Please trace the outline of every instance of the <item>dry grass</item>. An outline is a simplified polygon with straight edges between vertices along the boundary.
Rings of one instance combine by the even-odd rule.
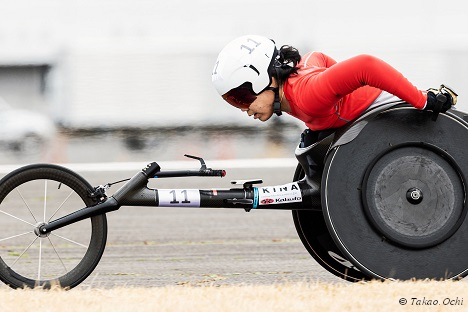
[[[201,311],[206,312],[243,311],[277,311],[281,312],[292,311],[456,311],[466,311],[468,304],[468,283],[458,282],[416,281],[418,282],[378,282],[351,284],[303,283],[273,285],[205,287],[178,286],[158,288],[77,289],[68,291],[58,290],[45,291],[41,290],[16,290],[4,289],[0,290],[0,305],[2,311],[106,311]],[[438,301],[436,306],[417,306],[417,301],[412,299]],[[404,306],[399,303],[400,298],[405,298],[409,301]],[[449,300],[459,305],[443,305]]]

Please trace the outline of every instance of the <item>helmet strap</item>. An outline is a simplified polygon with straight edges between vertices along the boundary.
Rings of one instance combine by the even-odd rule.
[[[275,97],[273,105],[273,109],[274,113],[278,116],[282,116],[281,105],[281,101],[279,95],[279,87],[273,87],[269,86],[264,90],[271,90],[275,93]],[[276,47],[276,45],[273,52],[273,54],[269,67],[268,72],[270,76],[270,85],[272,81],[272,76],[278,76],[278,71],[277,67],[279,63],[277,59],[278,57],[278,51]]]
[[[279,95],[279,88],[277,87],[272,87],[270,86],[265,89],[267,90],[271,90],[275,93],[275,97],[273,105],[273,109],[274,113],[278,116],[280,116],[282,115],[281,106],[281,101]]]

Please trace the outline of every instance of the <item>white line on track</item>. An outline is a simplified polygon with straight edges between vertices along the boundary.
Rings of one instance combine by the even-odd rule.
[[[261,159],[243,159],[221,160],[205,160],[207,167],[214,169],[225,169],[248,168],[294,168],[297,164],[297,160],[293,158],[265,158]],[[143,169],[150,161],[148,162],[117,162],[95,163],[73,163],[57,164],[79,172],[98,172],[121,171],[137,171]],[[168,170],[197,169],[201,166],[197,160],[190,160],[186,161],[165,161],[157,162],[163,170]],[[6,174],[27,164],[17,164],[15,165],[0,165],[0,173]]]

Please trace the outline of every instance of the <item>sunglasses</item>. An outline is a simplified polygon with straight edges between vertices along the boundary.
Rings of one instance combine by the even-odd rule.
[[[233,106],[242,109],[248,109],[251,103],[256,100],[257,96],[253,91],[250,83],[245,83],[240,86],[236,88],[231,90],[222,96],[224,100]]]

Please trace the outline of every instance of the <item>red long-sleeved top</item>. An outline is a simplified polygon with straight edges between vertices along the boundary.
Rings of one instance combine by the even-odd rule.
[[[313,130],[320,130],[339,127],[360,116],[380,94],[384,90],[398,97],[419,109],[423,108],[427,99],[425,92],[420,91],[399,72],[384,61],[369,55],[360,55],[338,63],[333,59],[320,52],[313,52],[305,55],[298,65],[299,69],[297,74],[292,75],[285,81],[283,89],[291,108],[290,115],[294,116],[305,122],[308,127]]]

